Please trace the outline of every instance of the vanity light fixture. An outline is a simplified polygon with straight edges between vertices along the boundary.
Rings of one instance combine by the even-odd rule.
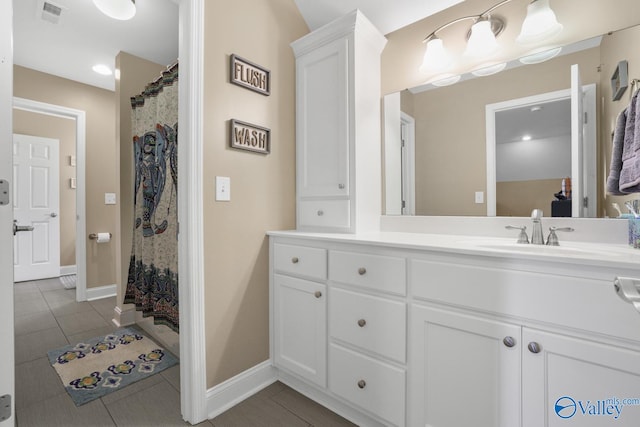
[[[444,43],[438,36],[439,32],[453,25],[466,20],[474,20],[473,25],[467,35],[467,44],[464,55],[473,58],[487,58],[498,50],[497,38],[502,32],[506,25],[505,20],[492,14],[493,11],[512,0],[504,0],[480,14],[462,17],[442,25],[427,36],[423,41],[427,46],[420,70],[424,72],[434,71],[441,72],[445,71],[451,63],[451,57],[444,47]],[[527,15],[523,23],[520,34],[516,40],[520,43],[537,43],[555,36],[562,30],[563,26],[559,24],[554,13],[549,6],[549,0],[532,0],[527,9]]]
[[[434,79],[428,82],[429,83],[435,86],[440,87],[452,85],[456,83],[461,79],[461,75],[457,75],[447,74],[446,75],[442,75],[438,76]]]
[[[94,5],[104,14],[116,20],[127,20],[131,19],[135,16],[136,12],[135,0],[93,0]]]

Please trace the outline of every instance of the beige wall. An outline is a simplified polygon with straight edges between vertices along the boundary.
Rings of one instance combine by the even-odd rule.
[[[269,358],[269,333],[268,240],[265,231],[295,228],[295,62],[289,43],[309,32],[293,0],[238,0],[231,2],[207,2],[205,10],[204,100],[204,226],[207,385],[211,387]],[[228,121],[233,118],[270,128],[272,141],[271,154],[263,155],[229,148]],[[229,57],[236,54],[271,70],[271,93],[268,97],[229,83]],[[215,176],[231,177],[231,202],[215,202]]]
[[[531,215],[531,206],[535,206],[541,208],[546,216],[551,216],[551,202],[555,200],[554,194],[561,190],[561,179],[549,179],[547,180],[513,181],[509,182],[496,182],[496,212],[498,216],[522,216],[526,217]]]
[[[595,48],[573,54],[559,57],[541,64],[521,67],[479,79],[473,79],[450,86],[420,93],[413,96],[416,137],[416,215],[486,215],[486,203],[478,204],[474,203],[474,192],[486,191],[486,130],[485,105],[568,88],[570,84],[570,66],[575,63],[580,64],[583,84],[600,82],[600,76],[597,70],[600,60],[599,49]]]
[[[117,252],[116,273],[118,287],[117,302],[121,307],[127,282],[127,278],[132,246],[133,224],[133,199],[134,173],[131,116],[131,107],[130,98],[142,92],[146,85],[158,77],[168,64],[164,65],[154,63],[121,51],[116,58],[116,68],[119,72],[120,78],[116,80],[115,97],[117,101],[116,108],[116,125],[119,168],[119,197],[118,228],[120,232],[120,238]]]
[[[119,236],[116,224],[116,213],[117,205],[104,205],[104,193],[109,192],[117,193],[117,168],[115,126],[115,98],[113,92],[14,65],[14,96],[86,111],[86,220],[87,228],[86,233],[109,232],[115,234],[111,243],[98,245],[94,242],[87,240],[87,288],[116,284],[115,267],[115,251]]]
[[[640,25],[629,29],[605,36],[602,43],[602,62],[601,84],[604,110],[601,122],[601,156],[603,160],[599,163],[598,176],[599,189],[604,195],[604,185],[610,169],[612,141],[611,135],[614,128],[616,119],[619,113],[630,104],[631,89],[627,89],[620,100],[612,102],[612,90],[610,84],[610,80],[619,61],[628,60],[628,67],[629,81],[635,78],[640,79],[640,50],[637,46],[640,42]],[[639,198],[638,194],[627,196],[605,196],[605,203],[601,205],[601,215],[614,217],[619,214],[612,208],[611,203],[617,202],[625,213],[624,201]]]
[[[76,168],[70,165],[69,156],[76,156],[75,121],[63,118],[14,109],[13,114],[13,132],[19,134],[58,139],[59,143],[59,180],[60,190],[59,194],[60,246],[60,266],[75,266],[76,210],[76,190],[70,188],[70,179],[76,177]]]

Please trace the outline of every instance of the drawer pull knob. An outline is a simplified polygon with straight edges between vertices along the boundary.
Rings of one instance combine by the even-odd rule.
[[[366,274],[366,268],[362,267],[358,269],[358,271],[359,275],[363,275]]]
[[[366,324],[366,320],[364,319],[359,319],[358,322],[357,322],[360,327],[364,327]]]
[[[364,389],[366,386],[366,382],[363,380],[359,380],[357,384],[360,389]]]
[[[510,336],[506,336],[503,340],[504,345],[510,348],[514,347],[516,343],[514,338]]]
[[[322,292],[318,291],[317,290],[314,294],[314,295],[316,298],[320,298],[322,296]]]
[[[541,347],[538,343],[534,342],[530,342],[528,345],[528,348],[530,352],[536,354],[540,352],[541,351]]]
[[[317,213],[318,216],[323,216],[324,214],[323,210],[318,210]]]
[[[297,257],[293,257],[291,260],[291,261],[293,264],[297,264],[299,262],[299,258]]]

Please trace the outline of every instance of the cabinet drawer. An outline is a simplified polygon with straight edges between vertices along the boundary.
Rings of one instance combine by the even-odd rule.
[[[457,264],[445,262],[424,260],[411,260],[411,288],[415,297],[466,307],[496,314],[518,317],[616,337],[640,341],[640,333],[638,312],[616,295],[611,281],[607,281],[576,277]]]
[[[300,228],[308,227],[335,228],[350,228],[350,204],[349,200],[309,200],[298,202],[298,224]]]
[[[405,371],[336,345],[332,344],[329,351],[329,386],[330,390],[348,401],[397,426],[404,426],[405,414]]]
[[[333,281],[359,286],[400,295],[406,295],[406,264],[404,258],[339,251],[330,251],[329,258],[329,279]]]
[[[277,272],[293,274],[315,279],[325,280],[327,276],[327,259],[326,250],[322,249],[302,246],[282,244],[275,243],[274,246],[274,267]]]
[[[330,330],[331,336],[379,354],[402,363],[406,361],[406,304],[401,302],[387,300],[383,298],[364,295],[340,289],[331,289],[330,300]]]

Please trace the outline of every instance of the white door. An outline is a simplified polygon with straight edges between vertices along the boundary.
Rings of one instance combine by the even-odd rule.
[[[411,427],[423,427],[427,426],[450,427],[473,426],[520,427],[521,330],[519,326],[433,308],[414,305],[411,310],[411,343],[409,365],[409,417],[407,425]]]
[[[33,231],[21,232],[14,237],[14,282],[33,280],[60,276],[60,254],[59,235],[60,231],[59,206],[59,141],[55,139],[13,134],[13,157],[14,219],[18,225],[33,227]]]
[[[571,156],[572,196],[572,217],[585,217],[583,205],[585,196],[584,191],[584,179],[583,175],[584,169],[583,159],[584,151],[584,120],[583,93],[579,67],[576,63],[571,68],[571,142],[572,152]]]
[[[0,124],[0,182],[0,237],[0,343],[0,410],[0,426],[5,427],[13,426],[15,422],[14,412],[14,344],[13,265],[12,225],[13,215],[12,204],[10,200],[11,195],[12,169],[12,95],[13,73],[12,42],[12,2],[8,0],[0,0]],[[10,400],[8,418],[5,408]],[[5,193],[9,193],[9,201]]]
[[[537,427],[541,426],[556,427],[637,427],[640,423],[640,358],[639,352],[622,348],[535,330],[523,328],[523,374],[522,378],[523,400],[523,427]]]

